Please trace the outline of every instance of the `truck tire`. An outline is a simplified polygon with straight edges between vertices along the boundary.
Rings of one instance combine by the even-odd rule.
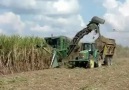
[[[100,56],[99,57],[95,64],[95,67],[101,67],[102,65],[102,60]]]
[[[104,65],[105,65],[109,66],[112,65],[112,57],[108,56],[106,56],[104,60]]]
[[[96,64],[95,63],[95,67],[101,67],[102,65],[101,60],[98,60]]]
[[[112,65],[112,57],[109,57],[109,65]]]

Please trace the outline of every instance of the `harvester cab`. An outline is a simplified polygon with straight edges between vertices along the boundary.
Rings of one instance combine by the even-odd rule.
[[[70,41],[70,39],[66,38],[68,37],[62,36],[55,37],[57,36],[53,37],[46,37],[45,39],[47,43],[48,44],[56,50],[60,56],[61,57],[63,58],[67,56],[67,49],[69,45]]]
[[[64,36],[57,36],[59,37],[53,36],[55,37],[46,37],[45,39],[47,44],[51,46],[53,49],[52,55],[53,53],[53,55],[50,67],[55,68],[53,67],[58,67],[59,65],[62,61],[62,59],[66,57],[67,56],[67,52],[68,50],[67,49],[69,45],[70,41],[70,39]]]
[[[46,42],[52,47],[55,48],[59,48],[59,43],[60,39],[56,37],[47,37],[49,38],[45,38]]]

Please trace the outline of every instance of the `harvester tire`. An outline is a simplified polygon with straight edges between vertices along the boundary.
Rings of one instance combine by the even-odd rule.
[[[88,64],[88,68],[94,68],[95,64],[94,66],[94,60],[92,59],[90,59]]]

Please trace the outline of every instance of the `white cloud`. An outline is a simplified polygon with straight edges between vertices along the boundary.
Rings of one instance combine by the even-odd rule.
[[[6,12],[8,13],[4,13],[0,15],[0,26],[1,30],[4,30],[4,32],[10,33],[14,32],[19,33],[23,30],[24,30],[25,25],[21,20],[20,16],[19,15],[15,15],[15,14],[11,12]]]
[[[55,35],[64,35],[72,37],[85,26],[85,24],[81,16],[82,15],[75,15],[64,17],[61,16],[55,17],[41,15],[37,15],[39,16],[36,16],[34,22],[27,22],[27,27],[28,25],[31,29],[31,31],[35,31],[44,33],[46,35],[52,33]],[[35,23],[40,22],[40,24],[38,25]]]
[[[35,8],[36,4],[37,4],[36,1],[37,0],[14,0],[16,1],[8,0],[1,0],[0,6],[1,5],[8,8],[15,8],[19,9],[20,8],[24,9]]]
[[[129,0],[122,0],[124,1],[120,0],[101,0],[102,3],[101,4],[105,9],[106,10],[104,14],[103,13],[103,17],[104,17],[106,22],[105,23],[101,28],[101,31],[102,35],[106,36],[104,37],[112,38],[116,40],[117,44],[120,44],[124,46],[129,46],[129,41],[128,43],[129,37],[129,14],[128,9],[129,11]],[[116,32],[112,29],[114,29],[118,32]],[[100,2],[100,0],[97,1]]]
[[[86,26],[81,15],[78,15],[78,19],[80,22],[81,27],[85,27]]]
[[[118,9],[121,14],[125,17],[128,17],[129,15],[129,11],[128,13],[129,7],[129,0],[127,0],[118,8],[120,9]]]
[[[117,0],[104,0],[103,5],[106,9],[108,11],[104,14],[104,18],[105,18],[108,25],[109,26],[113,27],[112,28],[117,30],[118,31],[129,31],[129,11],[128,13],[129,7],[129,0],[125,0],[125,2],[121,2]]]
[[[58,1],[53,3],[53,7],[56,8],[57,12],[62,13],[66,13],[77,12],[79,8],[78,0],[58,0]]]
[[[37,25],[31,27],[30,30],[38,32],[51,32],[52,30],[53,29],[49,26],[45,25],[46,26],[41,26],[37,24]]]
[[[22,34],[28,35],[26,34],[38,35],[42,33],[42,36],[45,36],[50,34],[51,33],[55,34],[56,35],[66,35],[68,36],[76,34],[81,28],[85,26],[85,24],[82,17],[79,13],[79,4],[78,0],[14,0],[1,0],[0,7],[0,11],[2,10],[3,12],[0,16],[2,16],[0,22],[1,23],[0,28],[6,32],[8,33],[15,34],[18,32],[18,33],[24,35]],[[4,18],[8,19],[6,20],[2,19]]]
[[[119,3],[119,1],[113,0],[104,0],[103,6],[108,9],[113,9],[117,7]]]
[[[45,14],[70,14],[77,13],[79,8],[79,5],[78,0],[14,0],[16,1],[12,0],[1,0],[0,5],[3,8],[9,10],[11,10],[16,13],[21,14],[40,14],[38,13]]]
[[[104,16],[105,20],[106,18],[106,23],[108,23],[111,27],[112,25],[112,29],[114,29],[118,31],[124,31],[126,28],[126,24],[128,21],[126,23],[126,21],[123,16],[119,15],[117,15],[114,13],[106,13]]]
[[[81,15],[80,14],[76,14],[74,15],[70,15],[65,17],[61,16],[55,17],[49,16],[39,15],[35,16],[35,21],[43,21],[48,24],[54,26],[58,26],[63,28],[68,27],[76,26],[83,27],[85,26],[85,24]]]

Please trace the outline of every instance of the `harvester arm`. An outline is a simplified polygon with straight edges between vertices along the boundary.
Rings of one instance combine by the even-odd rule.
[[[93,17],[89,24],[88,23],[87,27],[78,32],[74,37],[71,42],[69,48],[68,46],[68,51],[67,56],[69,56],[78,44],[80,40],[81,39],[86,35],[87,35],[93,30],[95,30],[96,33],[99,33],[100,36],[99,25],[100,24],[104,24],[105,20],[104,20],[100,18],[95,16],[96,17]]]

